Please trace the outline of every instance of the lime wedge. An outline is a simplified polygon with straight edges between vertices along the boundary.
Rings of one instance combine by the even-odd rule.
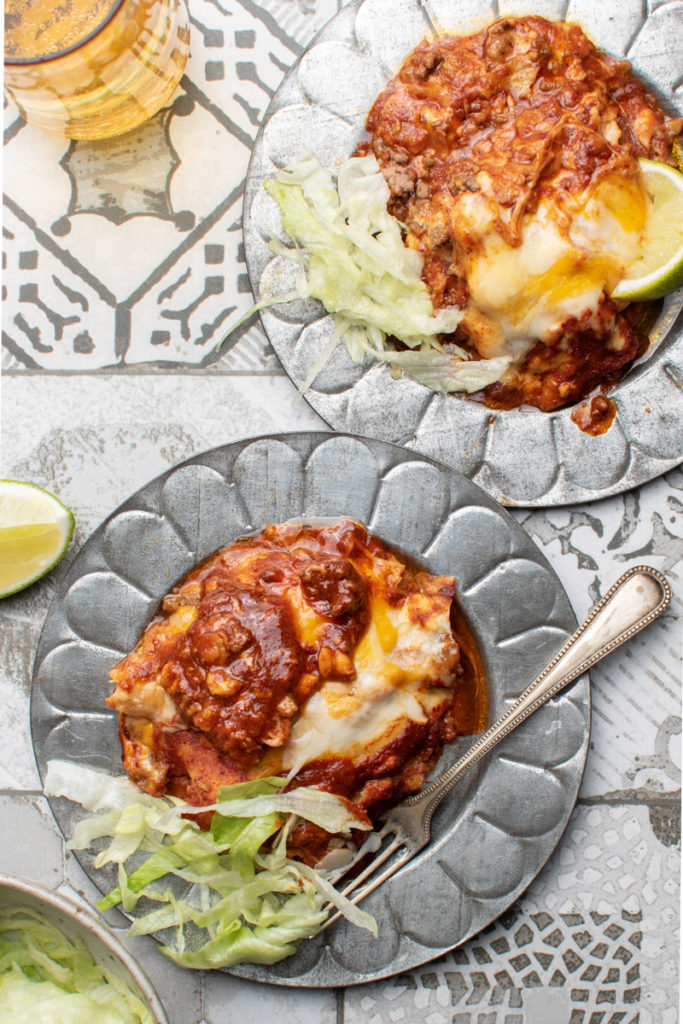
[[[629,301],[654,299],[662,297],[683,284],[683,174],[667,164],[641,159],[639,162],[647,190],[654,201],[645,227],[641,251],[637,260],[628,267],[625,275],[612,293],[612,298]]]
[[[0,480],[0,598],[16,593],[42,577],[59,562],[67,549],[74,529],[74,519],[72,513],[54,496],[36,486],[18,481]]]

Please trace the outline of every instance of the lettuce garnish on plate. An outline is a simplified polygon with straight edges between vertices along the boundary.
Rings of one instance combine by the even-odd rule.
[[[436,392],[477,391],[501,378],[511,361],[508,357],[476,360],[454,343],[442,344],[438,336],[454,332],[464,313],[455,307],[435,311],[428,291],[422,279],[422,255],[404,244],[400,224],[387,210],[390,192],[373,155],[347,158],[339,167],[336,184],[314,155],[308,153],[264,184],[279,207],[284,231],[295,242],[294,247],[272,238],[271,250],[295,262],[299,269],[294,293],[265,300],[256,309],[293,297],[318,299],[335,318],[334,335],[311,370],[302,390],[309,386],[326,363],[339,339],[343,339],[353,361],[362,362],[367,355],[403,370]],[[391,338],[400,340],[408,348],[397,350]]]
[[[333,833],[349,836],[354,829],[370,830],[368,819],[360,819],[344,799],[306,786],[283,793],[287,779],[271,777],[220,788],[215,806],[193,807],[173,796],[154,797],[142,792],[125,777],[115,777],[64,761],[49,761],[45,784],[46,795],[66,797],[92,813],[77,824],[67,847],[79,850],[108,840],[95,859],[95,868],[114,862],[118,867],[118,885],[97,904],[102,911],[118,905],[126,912],[137,911],[129,934],[163,933],[163,952],[178,965],[200,969],[228,967],[241,962],[272,964],[294,953],[300,940],[314,935],[326,921],[332,904],[351,922],[376,934],[375,919],[341,896],[324,874],[287,857],[287,839],[300,820],[308,820]],[[212,812],[210,831],[202,831],[191,814]]]

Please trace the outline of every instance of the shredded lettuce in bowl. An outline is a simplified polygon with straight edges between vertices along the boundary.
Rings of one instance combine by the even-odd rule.
[[[462,312],[454,307],[435,311],[421,275],[423,263],[420,253],[404,245],[400,223],[388,213],[389,190],[373,155],[347,158],[339,167],[336,184],[314,155],[308,153],[264,184],[279,207],[283,229],[295,245],[289,246],[275,238],[270,241],[272,251],[296,263],[299,271],[294,293],[264,299],[256,309],[294,298],[317,298],[335,318],[335,330],[330,343],[313,366],[302,390],[309,386],[326,363],[339,339],[343,340],[353,361],[362,362],[366,356],[404,370],[424,385],[438,392],[474,392],[500,379],[511,362],[508,357],[474,361],[464,349],[452,343],[442,344],[438,335],[451,334],[462,319]],[[393,337],[408,347],[398,351],[391,341]]]
[[[0,1003],[2,1024],[21,1024],[45,1022],[67,1022],[71,1024],[153,1024],[154,1019],[149,1009],[121,978],[106,967],[95,962],[83,940],[77,936],[72,940],[42,915],[27,907],[5,907],[0,910]]]
[[[287,779],[271,777],[220,788],[215,806],[194,808],[176,797],[154,797],[142,792],[126,778],[110,776],[66,761],[49,761],[44,790],[48,796],[63,797],[82,805],[91,814],[79,821],[67,846],[78,851],[108,839],[94,861],[96,869],[111,863],[117,864],[118,885],[96,905],[103,911],[118,905],[136,916],[129,930],[130,935],[164,933],[163,952],[180,966],[201,969],[228,967],[241,962],[272,964],[294,953],[300,940],[314,935],[326,921],[332,905],[354,924],[378,934],[374,919],[342,896],[324,874],[287,857],[287,839],[300,820],[312,821],[329,832],[349,836],[354,829],[370,830],[369,822],[358,817],[346,800],[306,786],[283,794]],[[213,811],[210,830],[204,832],[188,814]]]

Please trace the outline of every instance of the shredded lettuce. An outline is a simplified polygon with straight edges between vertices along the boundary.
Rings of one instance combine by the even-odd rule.
[[[72,941],[42,915],[27,907],[7,907],[0,910],[0,1002],[3,1024],[20,1024],[46,1022],[67,1022],[71,1024],[154,1024],[151,1011],[120,977],[103,965],[96,964],[85,943],[77,935]]]
[[[388,213],[389,190],[373,155],[349,158],[340,165],[336,183],[310,152],[264,184],[279,206],[284,231],[296,244],[292,247],[271,239],[272,250],[296,263],[299,270],[295,291],[297,298],[317,298],[336,319],[333,339],[311,370],[302,390],[309,386],[325,364],[338,340],[342,338],[353,361],[362,362],[367,356],[400,367],[429,388],[440,392],[476,391],[501,378],[511,359],[470,360],[468,352],[453,344],[445,352],[437,336],[454,332],[464,313],[453,307],[435,311],[422,277],[422,255],[404,244],[399,222]],[[413,351],[397,351],[388,338],[396,338]],[[265,300],[260,306],[291,298],[290,294]]]
[[[72,849],[86,849],[96,841],[108,840],[95,859],[95,867],[116,863],[119,884],[97,904],[102,911],[120,904],[125,911],[136,915],[129,931],[130,935],[170,932],[171,938],[161,946],[166,956],[182,966],[205,969],[230,966],[241,962],[274,963],[295,952],[299,941],[316,933],[328,917],[331,904],[353,923],[377,935],[375,919],[340,895],[324,875],[287,857],[287,839],[300,820],[308,820],[331,832],[348,836],[352,829],[369,830],[371,824],[355,815],[347,800],[305,786],[283,794],[286,779],[275,776],[220,788],[214,806],[193,807],[175,797],[153,797],[138,790],[127,778],[115,777],[64,761],[49,761],[45,783],[46,795],[67,797],[95,813],[79,822],[68,845]],[[210,830],[204,832],[188,814],[213,811]]]
[[[471,393],[478,391],[500,379],[510,364],[510,357],[498,357],[489,359],[464,361],[454,350],[456,346],[449,346],[441,350],[435,349],[393,353],[390,360],[392,364],[404,370],[417,380],[432,390],[442,393],[450,393],[460,391]]]

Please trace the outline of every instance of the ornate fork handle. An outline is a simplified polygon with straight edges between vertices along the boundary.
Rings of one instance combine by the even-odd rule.
[[[540,675],[488,730],[480,735],[468,752],[438,779],[388,812],[378,836],[394,838],[343,891],[357,903],[361,900],[412,858],[429,841],[431,818],[438,804],[467,771],[536,710],[591,667],[654,620],[669,604],[672,594],[668,583],[662,574],[647,565],[633,568],[620,577]],[[377,869],[391,857],[395,858],[381,874],[376,874]],[[335,915],[326,924],[331,924],[339,915]]]
[[[421,805],[426,842],[429,838],[429,826],[432,815],[439,802],[463,776],[472,767],[498,743],[541,706],[585,672],[593,665],[632,637],[656,618],[669,604],[672,594],[669,584],[661,573],[649,566],[637,566],[622,575],[593,609],[577,630],[537,678],[491,727],[481,734],[470,749],[441,777],[401,804],[401,808]]]

